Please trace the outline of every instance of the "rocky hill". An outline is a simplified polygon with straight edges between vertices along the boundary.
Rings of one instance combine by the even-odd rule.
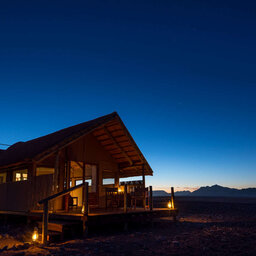
[[[224,187],[217,185],[212,185],[214,186],[209,186],[201,187],[198,189],[192,192],[188,191],[179,191],[175,192],[176,197],[177,196],[196,196],[203,197],[201,196],[214,197],[256,197],[256,188],[237,189],[233,188]],[[170,194],[163,190],[155,190],[157,191],[153,191],[153,196],[170,196]]]

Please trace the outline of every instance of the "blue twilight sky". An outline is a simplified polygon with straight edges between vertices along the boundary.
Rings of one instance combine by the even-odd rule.
[[[12,144],[18,141],[25,141],[114,111],[118,112],[155,172],[147,181],[156,188],[167,188],[172,185],[179,189],[216,184],[235,187],[256,186],[256,46],[256,1],[179,1],[150,0],[132,1],[38,1],[5,1],[0,4],[0,102],[1,119],[0,143]]]

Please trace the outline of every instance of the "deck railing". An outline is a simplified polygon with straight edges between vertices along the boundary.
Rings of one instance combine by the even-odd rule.
[[[147,188],[139,186],[136,184],[124,184],[120,186],[124,188],[119,192],[117,187],[113,188],[106,188],[105,191],[106,195],[105,196],[105,204],[107,209],[109,200],[111,203],[110,202],[111,207],[116,207],[118,208],[123,207],[125,213],[127,212],[129,207],[132,208],[136,209],[138,201],[143,204],[138,205],[140,206],[138,207],[143,207],[144,209],[149,208],[147,209],[153,210],[153,209],[152,186],[147,187]]]
[[[43,215],[42,234],[42,242],[43,244],[47,244],[48,227],[49,209],[49,201],[53,200],[70,193],[71,192],[75,190],[83,187],[83,201],[82,205],[83,223],[83,231],[85,235],[87,231],[86,226],[86,222],[89,210],[88,197],[88,182],[86,182],[68,189],[64,190],[61,192],[57,193],[39,201],[38,203],[43,205]]]

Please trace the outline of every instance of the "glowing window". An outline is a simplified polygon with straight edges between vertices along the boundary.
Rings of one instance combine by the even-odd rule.
[[[0,184],[3,183],[7,182],[6,181],[6,178],[7,174],[5,173],[0,173]]]
[[[115,184],[115,179],[111,178],[104,178],[103,181],[103,185],[110,185]]]
[[[21,173],[16,173],[15,181],[21,181]]]
[[[25,170],[18,170],[14,172],[13,176],[13,180],[16,181],[24,181],[28,179],[27,169],[23,169]]]

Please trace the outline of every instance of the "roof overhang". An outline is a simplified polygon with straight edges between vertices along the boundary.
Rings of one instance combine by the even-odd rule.
[[[114,118],[110,120],[95,127],[89,131],[83,131],[68,138],[52,148],[46,151],[35,157],[36,162],[41,162],[41,161],[62,149],[74,143],[80,139],[88,134],[92,134],[98,141],[101,145],[112,157],[118,164],[120,172],[120,177],[128,177],[144,175],[153,175],[153,171],[125,126],[120,117],[116,114]]]
[[[120,177],[127,177],[145,175],[153,175],[153,171],[130,134],[118,115],[115,119],[96,129],[92,133],[103,147],[107,151],[108,151],[115,161],[118,163],[120,172]]]
[[[1,166],[0,169],[27,163],[33,163],[37,164],[68,146],[74,143],[86,135],[91,133],[96,138],[101,145],[112,157],[118,164],[120,172],[120,177],[127,177],[143,175],[153,175],[153,172],[151,168],[135,142],[119,116],[116,112],[72,127],[69,127],[51,134],[26,142],[15,144],[2,153],[2,156],[9,157],[9,161],[5,161],[6,163]],[[42,145],[46,145],[49,144],[49,147],[45,146],[43,151],[37,150]],[[60,134],[63,139],[56,140],[56,136],[58,139]],[[33,155],[33,154],[36,150],[41,152]],[[17,160],[11,161],[16,156]],[[22,157],[27,150],[29,152]]]

